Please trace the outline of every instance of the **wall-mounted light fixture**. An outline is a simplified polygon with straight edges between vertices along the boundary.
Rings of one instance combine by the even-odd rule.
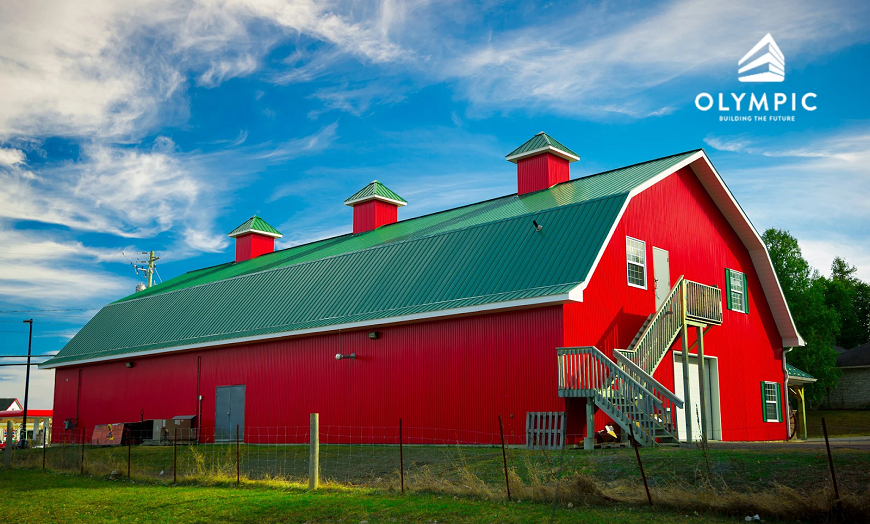
[[[372,331],[374,332],[369,332],[368,335],[369,339],[374,340],[379,339],[380,337],[380,332],[378,331]]]
[[[127,362],[126,365],[127,368],[133,368],[135,366],[135,362],[134,362],[130,361],[132,362]]]
[[[348,359],[356,359],[356,357],[355,353],[352,353],[348,355],[344,355],[339,353],[335,355],[336,360]]]

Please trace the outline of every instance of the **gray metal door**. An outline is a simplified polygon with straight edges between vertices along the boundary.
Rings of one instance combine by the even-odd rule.
[[[236,426],[238,425],[239,438],[244,440],[244,423],[245,389],[245,385],[238,385],[234,386],[216,387],[215,440],[236,440]]]
[[[668,251],[653,246],[654,286],[656,305],[656,310],[658,310],[668,295],[671,288],[669,268],[669,255]]]

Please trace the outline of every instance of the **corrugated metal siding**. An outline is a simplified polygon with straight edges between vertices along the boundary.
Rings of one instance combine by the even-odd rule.
[[[353,211],[353,233],[357,234],[372,230],[385,225],[397,222],[397,206],[386,202],[374,200],[355,205]]]
[[[547,153],[519,160],[517,164],[518,186],[518,194],[522,195],[532,192],[546,189],[556,184],[568,181],[570,177],[568,161],[551,154]]]
[[[428,428],[417,437],[491,443],[498,432],[497,415],[503,415],[506,440],[512,444],[524,444],[526,411],[563,411],[565,402],[558,397],[555,349],[562,339],[562,315],[560,306],[548,307],[380,328],[381,338],[370,341],[367,329],[279,341],[136,359],[134,368],[125,368],[123,362],[84,365],[80,427],[92,428],[96,424],[139,420],[142,409],[146,419],[195,414],[197,357],[201,357],[202,435],[213,435],[216,386],[244,384],[246,388],[246,442],[275,442],[273,435],[279,426],[307,426],[309,412],[320,412],[323,442],[376,442],[394,438],[400,416],[406,428]],[[58,369],[57,398],[75,398],[73,384],[79,368]],[[56,420],[75,416],[74,403],[59,400],[54,407]],[[335,361],[334,355],[356,353],[356,360]],[[56,442],[63,436],[55,431]]]
[[[103,308],[50,362],[59,362],[302,329],[564,293],[586,278],[596,255],[625,200],[624,194],[557,208],[529,216],[513,218],[456,231],[346,254],[135,300],[119,302]],[[536,233],[532,218],[545,228]]]
[[[749,282],[750,315],[724,310],[723,324],[710,330],[705,336],[705,355],[718,357],[723,438],[727,440],[772,440],[785,438],[785,423],[762,423],[760,384],[762,380],[783,383],[781,339],[746,249],[688,166],[632,199],[591,281],[584,292],[584,302],[565,305],[565,345],[594,345],[609,355],[614,348],[626,348],[655,306],[653,280],[652,247],[669,250],[671,282],[682,274],[691,280],[725,289],[725,267],[746,273]],[[630,287],[626,284],[625,235],[646,241],[648,291]],[[671,389],[674,383],[672,355],[667,355],[654,376]],[[599,429],[606,421],[602,414],[595,421]],[[695,341],[691,329],[689,344]]]

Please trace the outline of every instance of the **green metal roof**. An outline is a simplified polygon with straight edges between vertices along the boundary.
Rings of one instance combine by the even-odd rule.
[[[814,380],[818,380],[808,373],[797,368],[789,364],[786,364],[786,370],[789,377],[794,377]]]
[[[353,205],[365,201],[375,199],[391,201],[401,206],[406,205],[407,201],[378,181],[374,180],[359,191],[344,201],[345,205]]]
[[[246,233],[255,232],[265,233],[270,236],[280,237],[283,236],[279,231],[267,223],[261,218],[256,215],[254,215],[227,235],[230,237],[236,237]]]
[[[228,263],[187,273],[115,302],[103,308],[47,365],[179,346],[306,329],[527,298],[563,294],[585,281],[593,262],[630,191],[697,152],[692,151],[566,182],[548,189],[520,196],[515,194],[391,224],[363,234],[347,234],[275,252],[239,263]],[[543,226],[541,233],[534,230],[532,219]]]
[[[527,153],[541,150],[547,148],[551,148],[563,153],[569,161],[573,161],[579,159],[579,155],[556,140],[548,135],[544,132],[539,132],[527,142],[517,148],[506,156],[506,160],[515,161],[523,157]]]

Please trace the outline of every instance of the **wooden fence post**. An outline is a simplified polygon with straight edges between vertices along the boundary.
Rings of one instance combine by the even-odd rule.
[[[640,457],[638,448],[638,444],[634,436],[634,422],[631,422],[630,429],[631,438],[632,442],[632,446],[635,450],[637,460],[646,492],[650,506],[654,505],[653,504],[648,486],[648,484]]]
[[[237,485],[241,484],[240,483],[240,426],[241,425],[237,424],[237,430],[236,446],[237,480]]]
[[[86,433],[84,427],[82,430],[81,457],[80,468],[80,474],[83,475],[84,473],[84,469],[85,447],[85,443]]]
[[[828,434],[826,428],[825,418],[823,416],[821,420],[825,441],[826,446],[829,465],[832,481],[835,497],[835,503],[840,498],[838,489],[832,457],[831,451],[828,438]]]
[[[319,465],[319,413],[310,413],[310,443],[309,466],[309,490],[317,489],[319,485],[319,474],[320,470]]]
[[[499,415],[498,418],[502,451],[503,455],[503,463],[507,494],[508,501],[511,501],[511,497],[509,480],[507,467],[506,460],[506,456],[504,440],[503,431],[503,427],[501,415]]]
[[[46,445],[47,439],[46,435],[47,431],[47,418],[45,423],[44,421],[43,436],[43,452],[42,469],[45,470],[46,460],[46,449],[47,443]]]
[[[399,438],[400,460],[400,473],[401,493],[404,493],[404,478],[403,455],[403,449],[402,426],[402,420],[400,417],[399,424]]]
[[[177,483],[177,451],[178,431],[178,427],[174,428],[173,449],[173,484]]]
[[[11,469],[11,456],[13,441],[12,443],[13,428],[13,424],[11,421],[7,421],[7,425],[5,445],[4,454],[4,469]]]
[[[132,431],[128,430],[128,454],[127,458],[128,466],[128,480],[132,479],[131,478],[131,453]]]

